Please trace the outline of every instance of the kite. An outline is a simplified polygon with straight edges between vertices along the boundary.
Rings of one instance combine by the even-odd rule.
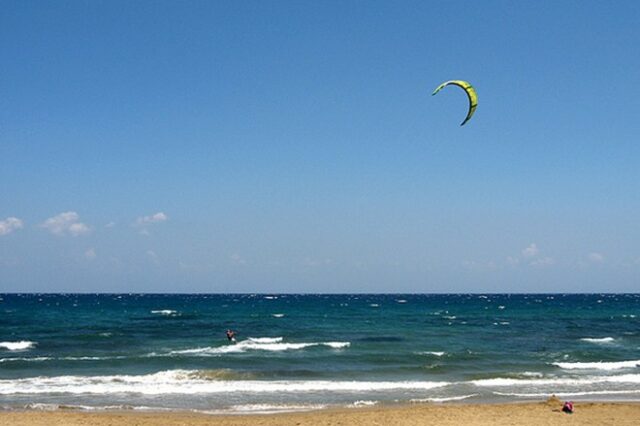
[[[469,101],[469,107],[467,115],[465,119],[461,124],[461,127],[468,122],[473,115],[476,109],[477,105],[477,94],[475,90],[471,84],[465,81],[459,80],[451,80],[445,82],[441,84],[436,88],[432,94],[432,96],[436,94],[445,87],[449,85],[454,85],[459,87],[463,89],[466,93],[468,97]]]

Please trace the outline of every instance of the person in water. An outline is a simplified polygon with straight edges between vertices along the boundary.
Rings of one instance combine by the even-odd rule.
[[[226,335],[229,341],[235,341],[235,332],[229,329],[226,331]]]

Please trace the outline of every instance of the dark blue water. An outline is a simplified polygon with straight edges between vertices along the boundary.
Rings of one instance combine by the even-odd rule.
[[[28,295],[0,294],[0,407],[7,409],[69,406],[84,408],[192,409],[218,412],[291,410],[329,406],[421,401],[507,401],[545,398],[551,394],[574,399],[640,399],[640,294],[596,295],[134,295]],[[237,343],[228,342],[224,334],[228,328],[237,331]]]

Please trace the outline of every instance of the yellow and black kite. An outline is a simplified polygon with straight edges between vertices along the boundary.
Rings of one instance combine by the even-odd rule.
[[[459,80],[451,80],[443,83],[438,86],[434,91],[432,95],[436,94],[445,87],[449,85],[454,85],[459,87],[463,89],[466,93],[468,97],[469,101],[469,107],[467,115],[465,119],[461,124],[461,127],[468,122],[473,115],[475,111],[477,106],[477,102],[478,98],[475,90],[471,84],[465,81]]]

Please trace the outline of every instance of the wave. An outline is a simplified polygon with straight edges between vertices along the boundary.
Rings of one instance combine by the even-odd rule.
[[[606,362],[576,362],[572,363],[568,362],[557,362],[552,364],[566,370],[582,369],[603,370],[608,371],[622,369],[633,368],[640,367],[640,360],[636,360],[634,361]]]
[[[468,395],[464,395],[448,397],[438,397],[424,398],[410,399],[410,402],[417,403],[430,402],[434,403],[438,403],[463,400],[477,396],[479,394],[472,394]]]
[[[54,358],[48,357],[31,357],[33,358],[25,357],[17,357],[13,358],[0,358],[0,363],[11,362],[21,361],[26,362],[38,362],[45,361],[53,359]]]
[[[305,411],[318,410],[326,408],[327,406],[323,404],[296,405],[292,404],[284,404],[280,405],[276,404],[244,404],[240,405],[232,405],[229,409],[212,411],[200,411],[196,410],[196,412],[200,412],[210,414],[240,413],[263,414],[268,414]]]
[[[171,351],[169,355],[215,355],[235,353],[243,353],[249,351],[269,351],[274,352],[305,349],[310,347],[325,346],[335,349],[342,349],[350,346],[350,342],[321,342],[299,343],[284,343],[282,337],[269,338],[264,337],[262,338],[251,338],[229,345],[213,347],[208,347]]]
[[[579,340],[586,342],[599,344],[602,343],[610,343],[615,341],[615,338],[611,337],[606,337],[602,338],[582,338]]]
[[[438,351],[421,351],[423,352],[419,352],[416,354],[423,355],[430,355],[440,357],[446,355],[446,352]]]
[[[567,377],[563,378],[549,378],[527,379],[501,378],[483,379],[470,381],[473,385],[481,387],[504,387],[528,385],[572,385],[581,386],[599,383],[640,383],[640,374],[624,374],[626,375],[604,376],[597,376],[578,378]]]
[[[358,407],[373,406],[378,404],[379,403],[378,401],[366,400],[357,400],[350,405],[353,407]]]
[[[168,316],[172,316],[177,314],[177,311],[173,310],[166,309],[164,310],[155,310],[149,311],[153,314],[158,314]]]
[[[130,410],[143,411],[174,411],[174,408],[143,406],[121,405],[92,406],[82,405],[75,405],[51,403],[30,403],[21,407],[25,410],[40,411],[76,410],[79,411],[126,411]]]
[[[129,356],[106,356],[102,357],[98,356],[76,356],[56,357],[52,357],[42,356],[40,357],[22,357],[4,358],[0,358],[0,363],[11,362],[33,362],[56,361],[95,361],[110,360],[125,359],[132,358]]]
[[[561,398],[573,396],[605,395],[623,395],[640,394],[640,389],[635,389],[633,390],[607,390],[587,391],[565,392],[553,392],[553,396],[554,395]],[[518,393],[502,392],[494,391],[493,394],[501,396],[521,397],[530,398],[548,397],[550,394],[549,392],[545,393]]]
[[[36,342],[28,341],[18,341],[16,342],[0,342],[0,348],[2,348],[6,349],[10,351],[18,351],[27,350],[32,348],[36,346]]]
[[[272,314],[273,317],[277,318],[281,318],[285,316],[285,314],[279,313],[275,313],[277,314]]]
[[[411,381],[269,381],[245,380],[224,380],[208,377],[206,373],[196,370],[171,370],[145,375],[75,376],[36,377],[10,380],[0,380],[0,395],[31,394],[132,394],[152,395],[183,394],[275,393],[318,392],[328,391],[353,393],[398,390],[407,390],[422,391],[447,386],[449,382]]]

